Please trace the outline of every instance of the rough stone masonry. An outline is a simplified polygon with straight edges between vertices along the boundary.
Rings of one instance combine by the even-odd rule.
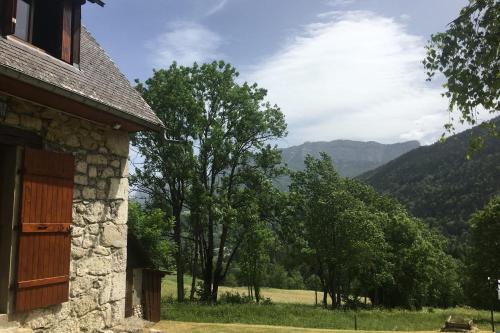
[[[126,265],[127,217],[128,199],[128,133],[114,130],[98,124],[19,100],[10,97],[8,111],[5,120],[0,119],[0,123],[18,128],[35,132],[43,138],[44,149],[53,151],[70,153],[75,156],[75,177],[74,182],[72,240],[70,272],[70,298],[68,302],[52,307],[15,315],[13,319],[19,321],[22,327],[29,328],[36,332],[92,332],[111,327],[118,323],[124,316]]]

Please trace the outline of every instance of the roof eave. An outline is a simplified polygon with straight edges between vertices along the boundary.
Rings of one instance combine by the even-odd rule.
[[[115,117],[127,120],[140,126],[147,130],[158,132],[163,131],[164,126],[159,119],[157,123],[133,115],[122,111],[109,105],[99,102],[88,97],[69,90],[64,89],[20,72],[8,67],[0,66],[0,74],[26,83],[36,87],[53,93],[59,95],[97,110],[105,112]]]

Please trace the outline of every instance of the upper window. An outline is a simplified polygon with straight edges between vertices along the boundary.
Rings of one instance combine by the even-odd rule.
[[[17,5],[16,14],[15,35],[20,38],[27,41],[30,39],[30,26],[31,18],[30,20],[31,12],[31,1],[22,0],[18,0]]]
[[[5,1],[4,9],[6,9],[6,28],[4,33],[13,35],[35,46],[49,54],[70,63],[79,63],[80,11],[81,1],[77,0],[2,0]]]

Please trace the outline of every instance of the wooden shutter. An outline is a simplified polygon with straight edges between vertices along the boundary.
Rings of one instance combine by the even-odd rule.
[[[2,27],[3,31],[2,31],[4,35],[9,35],[14,33],[15,31],[15,23],[16,14],[17,0],[3,0],[2,2],[1,0],[2,10],[2,14],[0,19],[2,20]]]
[[[15,307],[18,312],[59,304],[68,300],[70,255],[71,247],[70,228],[72,220],[73,181],[74,173],[74,159],[71,155],[26,148],[24,157],[21,211],[21,220],[19,232],[18,270]]]
[[[73,4],[72,0],[63,0],[62,6],[63,10],[62,15],[62,36],[61,55],[61,59],[69,64],[71,61],[71,56],[72,46],[71,42],[72,34]]]
[[[143,292],[142,290],[143,302],[143,315],[145,320],[153,322],[158,322],[161,318],[161,283],[162,279],[165,274],[159,271],[144,269],[143,271],[142,282]]]

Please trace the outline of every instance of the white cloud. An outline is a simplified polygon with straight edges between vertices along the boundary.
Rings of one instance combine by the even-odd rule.
[[[217,0],[215,4],[207,11],[206,16],[210,16],[220,11],[224,8],[228,1],[229,0]]]
[[[335,7],[340,6],[344,6],[352,4],[356,1],[353,0],[326,0],[325,3],[329,6]]]
[[[219,51],[222,44],[222,38],[216,33],[197,23],[189,22],[176,22],[169,25],[166,31],[161,34],[154,39],[147,42],[147,47],[151,52],[150,58],[154,66],[159,67],[169,67],[174,60],[181,65],[191,65],[195,62],[206,62],[219,59],[224,55]]]
[[[252,69],[246,78],[268,89],[270,101],[279,105],[285,113],[289,126],[288,144],[297,144],[305,141],[330,140],[341,138],[387,142],[416,139],[429,144],[439,137],[447,120],[447,101],[440,96],[441,89],[427,84],[421,62],[425,54],[425,40],[421,37],[408,33],[404,25],[395,19],[379,16],[370,12],[344,12],[334,11],[321,16],[323,20],[305,27],[303,33],[295,38],[273,56]]]

